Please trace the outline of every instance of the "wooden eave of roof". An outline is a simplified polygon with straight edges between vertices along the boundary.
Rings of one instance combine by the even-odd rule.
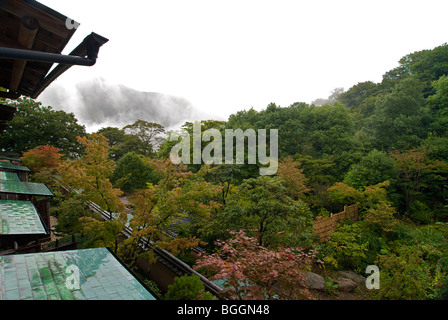
[[[66,27],[66,23],[67,17],[33,0],[0,0],[0,47],[4,47],[18,49],[24,49],[42,52],[60,54],[68,43],[76,29]],[[23,61],[8,59],[0,59],[0,87],[8,89],[10,94],[31,96],[54,64],[46,62]]]

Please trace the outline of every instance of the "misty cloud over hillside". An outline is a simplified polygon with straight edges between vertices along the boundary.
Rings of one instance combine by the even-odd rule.
[[[41,96],[39,100],[45,105],[49,105],[56,109],[74,113],[80,123],[85,125],[89,128],[93,127],[97,128],[109,126],[122,127],[139,119],[161,124],[167,129],[177,127],[186,121],[203,120],[210,119],[212,116],[198,110],[187,100],[183,98],[160,93],[138,91],[119,84],[111,84],[102,79],[95,79],[90,81],[78,83],[73,89],[55,85],[48,88]]]

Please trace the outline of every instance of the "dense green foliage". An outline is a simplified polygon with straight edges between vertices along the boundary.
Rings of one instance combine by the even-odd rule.
[[[282,180],[276,177],[261,176],[257,178],[246,179],[228,199],[220,220],[221,226],[225,225],[229,228],[235,229],[242,228],[246,230],[250,230],[256,235],[259,245],[267,246],[290,245],[296,246],[306,235],[305,231],[310,225],[312,215],[307,205],[301,201],[295,201],[286,194],[286,189]]]
[[[134,152],[129,152],[117,161],[117,166],[110,180],[117,185],[121,189],[126,192],[131,192],[137,189],[142,189],[146,187],[147,183],[157,183],[157,177],[149,163],[145,163],[141,156],[140,156]]]
[[[185,276],[175,278],[174,283],[169,285],[168,290],[164,297],[165,300],[213,300],[213,296],[208,292],[204,292],[204,286],[199,277],[195,275]]]
[[[81,146],[77,141],[75,137],[86,135],[85,127],[79,124],[73,113],[68,113],[59,110],[55,110],[51,107],[43,107],[40,103],[28,98],[21,98],[16,101],[10,101],[6,104],[17,108],[14,118],[8,122],[8,126],[4,133],[0,134],[0,150],[16,153],[20,153],[42,145],[52,145],[68,156],[74,157],[79,155]]]
[[[226,122],[212,120],[202,121],[202,130],[213,128],[222,133],[227,129],[279,129],[279,169],[275,176],[259,176],[259,164],[206,164],[173,165],[168,159],[170,150],[177,142],[162,138],[165,131],[161,125],[140,120],[123,128],[106,127],[85,138],[75,138],[86,134],[73,115],[43,107],[31,100],[25,99],[12,104],[18,106],[18,113],[0,140],[3,151],[23,152],[40,145],[54,145],[69,159],[60,166],[78,183],[92,199],[123,212],[116,202],[124,190],[131,195],[134,215],[130,222],[136,232],[122,245],[116,243],[121,224],[113,223],[106,224],[83,212],[83,205],[74,198],[60,204],[60,230],[66,232],[84,231],[92,245],[112,245],[131,262],[137,258],[131,246],[143,236],[157,240],[164,229],[176,232],[178,239],[163,242],[164,248],[183,255],[191,245],[201,243],[210,254],[219,251],[215,240],[229,241],[236,232],[244,232],[274,255],[286,248],[301,247],[307,250],[318,249],[318,256],[329,269],[349,269],[363,275],[368,265],[377,265],[381,271],[381,289],[371,291],[373,299],[439,299],[448,289],[448,45],[412,53],[400,59],[398,67],[385,73],[380,84],[368,81],[358,83],[344,92],[338,91],[321,106],[298,102],[284,108],[272,103],[260,111],[249,109],[232,114]],[[322,243],[314,236],[312,226],[317,216],[326,217],[356,203],[360,209],[358,220],[340,223],[327,242]],[[177,278],[166,297],[176,299],[196,299],[203,289],[195,278]],[[182,128],[191,134],[194,125],[187,121]]]

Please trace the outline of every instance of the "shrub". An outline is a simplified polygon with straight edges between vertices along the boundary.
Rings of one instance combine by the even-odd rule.
[[[437,299],[441,298],[445,291],[447,286],[448,266],[448,254],[434,251],[434,249],[419,245],[412,246],[401,246],[394,252],[384,255],[379,256],[377,263],[381,273],[380,277],[381,283],[380,290],[375,290],[372,293],[374,297],[380,299],[403,300],[412,300]],[[439,255],[436,263],[431,261]]]
[[[340,226],[337,231],[333,232],[330,238],[325,245],[332,249],[333,255],[337,261],[340,268],[347,268],[353,270],[360,270],[360,266],[362,262],[366,257],[366,253],[368,248],[368,243],[361,243],[360,238],[361,240],[362,229],[360,223],[347,223]]]
[[[193,275],[189,276],[185,275],[184,276],[175,278],[174,283],[168,286],[168,290],[165,296],[165,300],[213,300],[213,296],[210,292],[205,292],[203,283],[197,275]]]

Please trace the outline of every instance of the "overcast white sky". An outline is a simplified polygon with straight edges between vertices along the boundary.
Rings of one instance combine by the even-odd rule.
[[[447,0],[404,1],[398,0],[354,1],[320,0],[316,1],[258,0],[233,0],[219,1],[209,0],[85,1],[40,0],[40,2],[82,23],[63,53],[67,54],[92,31],[111,40],[101,48],[97,64],[92,67],[72,67],[52,85],[63,85],[67,88],[74,87],[77,83],[100,77],[112,83],[122,84],[139,91],[156,92],[179,96],[188,100],[197,108],[224,119],[231,113],[252,107],[260,111],[272,101],[284,107],[299,101],[309,103],[318,98],[326,98],[335,87],[348,89],[359,82],[368,81],[379,82],[385,72],[397,66],[400,58],[408,53],[425,49],[431,49],[448,41],[446,22],[448,4]]]

